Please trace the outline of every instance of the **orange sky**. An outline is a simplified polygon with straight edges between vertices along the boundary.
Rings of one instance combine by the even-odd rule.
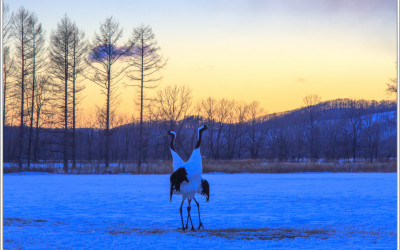
[[[187,85],[192,89],[195,101],[210,96],[218,98],[226,98],[249,102],[254,100],[259,101],[266,111],[270,113],[293,109],[303,105],[302,98],[307,95],[318,94],[324,100],[340,98],[389,99],[385,91],[387,82],[396,76],[396,0],[355,0],[341,1],[316,0],[260,1],[256,0],[186,1],[163,1],[159,0],[143,1],[117,0],[110,6],[110,1],[98,1],[95,7],[91,1],[85,1],[78,6],[78,1],[64,1],[36,0],[28,1],[16,0],[9,3],[12,11],[22,6],[35,12],[47,31],[48,36],[65,13],[81,27],[90,39],[97,32],[100,22],[112,14],[124,29],[125,39],[131,34],[133,27],[142,23],[151,25],[164,55],[169,59],[167,67],[163,72],[164,79],[160,83],[160,87],[173,84]],[[101,104],[104,100],[95,84],[87,82],[82,105],[85,112],[93,111],[96,104]],[[133,102],[136,91],[132,88],[125,88],[121,86],[121,101],[119,112],[131,114],[136,111]]]

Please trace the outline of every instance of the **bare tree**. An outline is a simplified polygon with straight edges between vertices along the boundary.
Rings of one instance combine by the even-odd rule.
[[[379,132],[380,128],[377,121],[376,123],[374,120],[373,114],[367,114],[364,120],[365,128],[364,135],[361,137],[364,139],[367,146],[367,153],[371,163],[373,162],[374,156],[374,155],[378,151],[379,137]]]
[[[315,145],[317,141],[316,139],[317,125],[316,121],[319,110],[318,109],[318,104],[320,103],[321,99],[322,98],[317,95],[310,95],[303,98],[303,103],[304,101],[306,114],[308,117],[309,125],[309,129],[310,131],[308,139],[310,148],[310,158],[316,160],[314,159],[318,158],[318,154],[316,149],[316,145]]]
[[[201,117],[205,120],[209,127],[209,132],[208,136],[210,155],[215,159],[219,159],[220,157],[221,150],[226,139],[223,134],[226,124],[230,121],[232,116],[234,112],[233,106],[235,102],[222,98],[224,99],[217,100],[209,96],[208,98],[199,102],[197,107],[197,111]]]
[[[294,157],[298,159],[297,160],[298,162],[303,154],[304,140],[305,123],[300,120],[298,126],[297,124],[294,128],[294,145],[292,145],[295,151],[296,152]]]
[[[214,128],[216,123],[216,119],[217,101],[215,98],[209,97],[207,99],[203,100],[200,101],[197,106],[197,111],[199,115],[199,116],[204,117],[203,118],[208,125],[209,129],[208,130],[208,140],[209,144],[210,156],[215,157],[214,146]]]
[[[232,100],[231,103],[230,107],[231,111],[228,113],[230,113],[230,117],[228,117],[227,131],[225,132],[226,148],[224,157],[228,159],[233,159],[236,148],[239,135],[238,127],[239,127],[237,123],[239,122],[238,114],[238,110],[237,106],[238,106],[242,105],[234,100]]]
[[[349,119],[351,131],[352,139],[352,147],[353,161],[357,160],[356,159],[356,155],[359,143],[360,132],[362,125],[362,116],[364,109],[364,105],[363,101],[350,100],[347,114],[347,118]]]
[[[277,139],[278,147],[279,151],[278,156],[279,161],[283,161],[283,160],[287,159],[289,149],[288,144],[287,128],[283,127],[282,126],[279,130]]]
[[[54,112],[53,108],[51,104],[55,101],[53,93],[55,92],[54,89],[55,86],[50,82],[50,77],[47,75],[40,75],[37,79],[37,85],[35,98],[36,98],[35,104],[36,108],[35,113],[35,145],[33,151],[33,161],[37,162],[39,154],[41,151],[41,142],[40,131],[44,125],[51,126],[52,120],[52,116]]]
[[[192,100],[191,89],[186,86],[179,86],[175,85],[173,86],[168,86],[163,89],[158,91],[156,101],[161,114],[161,118],[170,122],[169,126],[171,129],[175,129],[176,124],[179,120],[183,119],[187,116],[190,106],[191,108]]]
[[[264,115],[264,110],[260,107],[260,103],[256,101],[254,101],[248,105],[248,109],[251,126],[250,137],[250,149],[251,157],[255,160],[258,156],[259,150],[261,146],[262,142],[265,137],[266,132],[261,129],[260,127],[262,127],[262,123],[261,116]]]
[[[240,160],[243,144],[245,131],[244,133],[244,125],[248,118],[248,106],[246,103],[242,103],[237,105],[236,104],[235,113],[236,111],[238,129],[238,133],[236,137],[238,137],[238,157]]]
[[[129,116],[126,114],[119,116],[119,120],[118,124],[122,125],[122,129],[123,137],[121,145],[124,145],[124,150],[121,150],[122,157],[127,164],[129,157],[129,148],[131,147],[132,141],[131,131],[133,126],[132,124],[134,121],[134,116]],[[125,171],[125,164],[123,166],[123,174]]]
[[[13,13],[10,14],[9,5],[3,3],[2,24],[2,35],[3,57],[3,129],[6,123],[7,114],[6,105],[8,85],[8,81],[9,77],[13,74],[15,68],[14,63],[10,56],[11,50],[9,46],[7,45],[12,36],[12,32],[11,31],[12,25]]]
[[[29,36],[30,44],[29,42],[30,58],[30,70],[32,77],[30,85],[31,95],[30,125],[28,144],[28,169],[30,168],[31,156],[32,151],[31,146],[32,148],[33,127],[35,102],[36,98],[35,97],[37,81],[37,76],[40,72],[45,66],[44,47],[45,43],[44,32],[41,25],[38,21],[35,14],[32,13],[30,17],[30,29]]]
[[[158,45],[153,32],[150,26],[141,25],[133,30],[133,34],[132,41],[134,45],[133,50],[133,56],[129,59],[130,69],[127,75],[133,82],[140,82],[137,84],[130,84],[128,85],[138,87],[140,99],[140,119],[139,142],[138,165],[138,171],[140,171],[140,167],[143,160],[143,121],[144,99],[144,88],[155,88],[155,84],[162,78],[158,73],[165,66],[167,61],[160,55],[160,48]]]
[[[387,89],[386,90],[387,94],[396,94],[397,92],[397,79],[395,78],[390,79],[390,82],[385,85],[387,85]]]
[[[12,37],[12,33],[13,23],[12,24],[13,17],[13,13],[10,13],[10,10],[9,5],[2,2],[3,6],[2,21],[2,45],[5,46],[6,46]]]
[[[10,57],[10,47],[6,46],[7,47],[3,47],[3,128],[7,123],[7,114],[9,110],[9,106],[7,102],[7,100],[11,98],[11,97],[9,93],[12,87],[14,87],[15,86],[10,86],[10,82],[9,78],[12,77],[15,72],[16,67],[15,69],[14,61],[15,60]]]
[[[50,39],[50,71],[52,75],[55,79],[59,80],[59,91],[60,99],[64,103],[60,103],[59,107],[62,111],[63,115],[61,119],[63,123],[64,130],[63,137],[63,156],[64,154],[63,163],[64,172],[68,172],[68,160],[69,156],[68,135],[68,95],[69,91],[68,84],[71,73],[70,64],[71,66],[70,55],[70,50],[72,42],[74,27],[69,18],[65,15],[57,25],[57,29],[52,32]]]
[[[178,121],[186,118],[188,114],[190,108],[192,104],[192,100],[191,89],[186,86],[179,86],[175,85],[165,87],[157,92],[154,105],[149,105],[148,109],[150,114],[152,114],[152,117],[149,117],[148,121],[155,120],[160,120],[168,122],[168,129],[174,130],[178,136],[178,140],[174,143],[177,145],[182,142],[180,134],[182,129],[183,123],[180,123],[180,126],[177,127]],[[163,150],[163,154],[169,156],[168,151],[169,153],[168,138],[164,136]],[[155,106],[155,108],[151,107]]]
[[[72,168],[75,169],[76,167],[76,113],[78,102],[79,102],[78,95],[84,88],[84,86],[79,84],[78,76],[82,74],[84,67],[84,58],[88,50],[88,45],[85,39],[85,33],[77,27],[75,23],[73,25],[71,41],[70,55],[71,57],[71,70],[72,92]]]
[[[326,153],[325,156],[326,159],[332,160],[337,158],[338,150],[338,144],[340,129],[340,124],[336,116],[333,116],[330,121],[326,124],[324,124],[323,130],[321,134],[323,135],[321,139],[323,142],[323,147],[321,148],[324,148]]]
[[[23,147],[24,133],[24,128],[25,124],[24,120],[25,112],[24,107],[26,104],[25,102],[26,78],[29,73],[27,65],[27,62],[29,58],[29,42],[30,44],[29,36],[31,24],[30,26],[31,19],[30,16],[30,12],[21,7],[16,14],[13,19],[14,28],[13,33],[16,43],[15,44],[17,60],[16,65],[17,69],[20,73],[18,80],[18,85],[20,89],[20,123],[18,157],[19,168],[22,168]]]
[[[122,29],[119,28],[119,23],[115,21],[112,17],[108,17],[100,26],[100,32],[95,34],[94,42],[90,45],[91,47],[89,57],[86,61],[90,69],[88,79],[89,79],[101,88],[101,93],[105,95],[106,99],[105,106],[105,112],[101,115],[105,121],[105,135],[106,139],[105,146],[105,165],[107,171],[109,166],[110,129],[110,115],[117,103],[117,87],[123,73],[127,67],[116,64],[119,60],[126,56],[131,55],[131,51],[132,45],[128,43],[120,47],[116,47],[122,36]]]
[[[215,128],[217,132],[216,136],[215,145],[215,153],[214,158],[219,160],[221,151],[224,142],[223,133],[224,129],[227,124],[232,116],[233,110],[231,107],[233,106],[233,101],[228,100],[223,98],[224,99],[220,99],[217,103],[216,110],[216,119]]]
[[[85,138],[87,142],[86,154],[86,158],[90,163],[94,159],[93,154],[94,156],[94,149],[95,134],[97,133],[98,129],[96,122],[95,116],[94,112],[89,113],[85,114],[85,128],[86,126],[85,133]]]

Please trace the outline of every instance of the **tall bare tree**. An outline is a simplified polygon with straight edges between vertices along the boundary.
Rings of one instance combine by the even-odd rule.
[[[13,17],[13,13],[10,13],[10,10],[9,5],[2,2],[3,6],[2,19],[2,45],[5,46],[7,45],[10,40],[12,36],[12,31],[13,25],[12,21]]]
[[[240,160],[242,150],[244,130],[243,128],[248,117],[248,105],[245,103],[240,103],[235,106],[235,111],[237,119],[238,133],[237,131],[238,143],[238,157]]]
[[[30,45],[29,35],[31,26],[30,23],[31,23],[30,12],[22,7],[21,7],[16,14],[13,19],[13,33],[15,40],[16,55],[17,59],[16,65],[17,69],[20,73],[17,79],[20,90],[20,124],[19,139],[18,158],[19,168],[22,168],[23,147],[24,133],[24,129],[25,123],[24,121],[25,111],[24,109],[26,104],[25,102],[26,78],[29,73],[29,69],[27,66],[27,62],[29,59],[29,43]]]
[[[155,88],[157,82],[162,78],[159,74],[160,70],[165,66],[167,61],[160,55],[160,47],[159,47],[154,34],[150,26],[141,25],[133,30],[133,34],[132,41],[134,45],[133,50],[133,56],[129,59],[130,69],[128,72],[128,77],[135,82],[140,82],[137,84],[130,84],[128,85],[138,87],[138,90],[140,98],[140,118],[138,164],[138,169],[140,172],[140,167],[143,160],[143,121],[144,99],[145,94],[143,89]]]
[[[8,92],[7,91],[9,87],[8,84],[9,77],[13,74],[14,69],[15,69],[13,60],[10,55],[11,51],[10,47],[8,44],[12,36],[12,23],[13,13],[10,13],[8,4],[3,3],[2,24],[2,30],[3,62],[3,128],[6,123],[7,113],[6,104],[7,96]]]
[[[53,96],[55,86],[51,82],[51,78],[47,75],[40,75],[37,79],[37,88],[35,96],[36,101],[35,102],[35,144],[33,152],[33,160],[36,164],[40,150],[40,131],[43,125],[51,126],[51,117],[54,111],[51,104],[55,101],[54,94]],[[44,119],[42,118],[44,115]]]
[[[30,120],[30,126],[28,144],[28,169],[30,168],[32,148],[33,127],[35,102],[36,98],[35,95],[36,91],[37,79],[38,75],[45,66],[44,47],[45,44],[44,31],[41,24],[38,21],[36,16],[33,12],[30,17],[30,29],[29,36],[30,44],[29,42],[30,58],[30,71],[32,75],[30,86],[31,93]]]
[[[4,48],[3,46],[3,128],[7,123],[7,114],[9,110],[9,103],[6,102],[13,96],[11,94],[10,96],[10,91],[15,86],[10,86],[11,82],[12,83],[9,79],[15,74],[15,62],[13,58],[11,58],[10,52],[11,54],[10,48],[9,46],[5,46]]]
[[[216,121],[214,128],[217,131],[215,143],[214,157],[215,159],[219,159],[220,157],[220,153],[223,146],[223,130],[229,121],[233,111],[231,107],[233,106],[233,101],[228,100],[223,98],[223,99],[218,100],[216,107],[216,115],[215,113]]]
[[[169,123],[167,128],[174,130],[178,136],[178,140],[175,142],[177,145],[182,142],[179,138],[181,138],[179,135],[184,124],[182,123],[177,127],[178,121],[186,118],[189,112],[189,110],[192,104],[192,100],[191,89],[188,87],[183,85],[181,86],[176,85],[172,86],[168,86],[158,91],[155,100],[155,105],[149,105],[149,113],[152,114],[156,109],[156,115],[157,119],[160,119]],[[163,150],[164,154],[168,155],[169,149],[168,138],[164,136]],[[153,117],[149,117],[148,121],[153,120]],[[153,109],[152,106],[157,107]]]
[[[101,88],[101,93],[105,95],[106,99],[105,108],[105,113],[103,116],[105,120],[105,135],[106,139],[105,160],[105,164],[106,170],[108,170],[110,158],[110,113],[112,113],[117,101],[117,96],[118,84],[121,80],[123,74],[127,67],[123,65],[118,65],[117,62],[124,57],[131,55],[131,51],[132,46],[129,42],[120,47],[117,46],[120,42],[123,33],[123,29],[119,28],[119,23],[112,18],[114,17],[108,17],[100,26],[100,32],[95,34],[94,42],[92,42],[89,56],[86,61],[90,69],[88,79],[89,79]]]
[[[374,157],[374,153],[376,158],[377,154],[379,141],[380,134],[379,136],[380,128],[378,122],[374,121],[374,114],[367,114],[364,119],[365,129],[364,134],[361,138],[365,140],[367,147],[367,154],[372,164]]]
[[[63,141],[63,168],[65,172],[68,172],[68,160],[69,156],[68,135],[68,93],[69,87],[68,89],[69,78],[71,74],[71,65],[70,50],[74,31],[74,27],[70,19],[65,15],[57,25],[57,29],[51,33],[50,40],[50,50],[49,54],[50,58],[50,71],[53,77],[58,80],[60,100],[64,101],[59,106],[63,114],[61,120],[64,126]]]
[[[88,45],[85,39],[85,33],[77,27],[75,23],[73,24],[70,53],[71,59],[71,70],[72,92],[72,168],[76,168],[76,113],[78,102],[78,95],[84,88],[84,86],[79,84],[78,76],[82,74],[84,67],[84,58],[88,50]]]
[[[356,158],[357,151],[359,144],[360,131],[362,126],[362,116],[364,112],[364,102],[362,101],[350,100],[349,105],[349,107],[347,111],[347,118],[349,119],[351,132],[352,144],[352,150],[353,162],[354,160],[355,162]]]
[[[264,110],[260,107],[260,103],[256,101],[254,101],[248,105],[249,118],[251,118],[249,120],[251,124],[250,139],[250,149],[251,157],[255,160],[258,156],[259,150],[263,140],[265,137],[266,132],[259,128],[262,124],[261,116],[264,115]]]
[[[208,140],[209,144],[210,156],[214,157],[215,159],[214,144],[214,128],[216,124],[217,101],[215,98],[209,97],[207,99],[203,100],[200,101],[197,106],[197,111],[199,115],[203,117],[207,124],[209,128],[208,131],[208,136],[209,136]]]
[[[305,110],[308,117],[309,125],[309,129],[310,131],[308,139],[310,148],[310,155],[311,159],[315,160],[318,156],[318,154],[316,150],[316,138],[315,140],[317,129],[317,125],[316,121],[319,110],[317,105],[321,102],[321,97],[317,95],[309,95],[305,97],[304,96],[303,100],[306,109]]]
[[[239,114],[238,110],[239,110],[238,106],[242,105],[234,100],[232,100],[229,108],[231,109],[229,113],[230,113],[230,115],[228,119],[227,129],[224,134],[225,140],[226,149],[225,150],[224,158],[231,159],[234,157],[235,149],[236,151],[237,142],[240,136],[239,133]]]

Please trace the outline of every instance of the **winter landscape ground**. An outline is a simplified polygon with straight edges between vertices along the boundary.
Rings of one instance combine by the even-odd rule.
[[[210,202],[206,203],[204,197],[198,197],[205,230],[183,232],[179,229],[180,223],[179,207],[181,198],[175,195],[169,203],[169,175],[71,175],[19,173],[4,175],[4,248],[42,249],[61,248],[75,249],[96,248],[108,249],[193,248],[233,249],[266,248],[320,248],[358,249],[366,247],[396,249],[396,173],[307,173],[285,174],[206,174],[202,176],[209,181],[211,188]],[[192,217],[196,228],[198,224],[197,208],[192,205]]]

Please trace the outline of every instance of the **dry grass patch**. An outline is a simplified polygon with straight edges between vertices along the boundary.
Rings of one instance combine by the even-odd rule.
[[[375,162],[372,163],[364,161],[356,162],[325,162],[321,163],[305,162],[278,162],[262,160],[213,160],[203,159],[203,173],[211,173],[215,172],[228,173],[290,173],[313,172],[393,172],[397,172],[397,165],[396,161]],[[104,163],[96,162],[79,163],[75,169],[69,168],[69,174],[160,174],[172,174],[172,160],[144,162],[139,171],[136,163],[129,162],[127,163],[111,163],[109,169],[105,170]],[[24,168],[21,169],[16,166],[3,167],[4,173],[33,172],[64,173],[59,164],[53,163],[46,163],[43,167],[30,169]]]
[[[328,238],[335,230],[315,229],[309,229],[305,228],[301,229],[287,228],[258,228],[254,229],[244,228],[233,228],[231,229],[224,229],[206,230],[202,231],[200,237],[221,237],[226,239],[245,240],[272,240],[293,239],[299,237],[307,238],[312,237],[324,239]]]
[[[206,160],[203,164],[203,172],[208,173],[212,172],[235,173],[286,173],[309,172],[397,172],[397,166],[395,161],[385,162],[377,162],[371,163],[367,162],[345,163],[337,163],[333,162],[329,163],[291,162],[271,162],[259,160],[243,160],[221,161]]]

